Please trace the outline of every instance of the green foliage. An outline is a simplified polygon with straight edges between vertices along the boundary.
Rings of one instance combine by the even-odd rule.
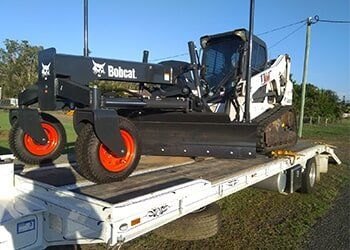
[[[341,109],[343,113],[350,113],[350,103],[345,103],[347,102],[343,101],[341,103]]]
[[[125,90],[138,90],[138,87],[139,85],[135,83],[123,82],[117,82],[102,80],[98,81],[95,81],[90,84],[90,86],[96,85],[97,86],[103,91],[101,92],[111,92],[113,91],[119,93],[123,92]]]
[[[343,106],[339,99],[337,95],[334,91],[330,90],[321,89],[311,84],[306,84],[305,108],[304,115],[306,117],[318,117],[316,116],[331,118],[341,118],[343,111]],[[296,81],[293,81],[294,88],[293,89],[293,105],[295,110],[299,115],[301,103],[302,85],[297,84]]]
[[[4,42],[4,49],[0,47],[0,85],[3,90],[3,97],[17,97],[18,94],[30,85],[37,81],[37,76],[38,52],[43,49],[41,46],[32,46],[26,41],[18,41],[6,39]]]

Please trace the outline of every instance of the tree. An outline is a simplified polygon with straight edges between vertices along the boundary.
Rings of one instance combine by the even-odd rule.
[[[306,84],[305,107],[304,113],[305,117],[316,117],[318,116],[332,118],[340,118],[342,115],[342,105],[337,95],[334,91],[330,90],[321,89],[311,84]],[[300,111],[301,101],[302,85],[297,83],[296,81],[291,78],[293,83],[293,107],[298,115]]]
[[[30,45],[28,41],[18,41],[6,39],[4,42],[4,49],[0,47],[0,85],[2,88],[3,96],[8,98],[11,97],[17,97],[20,92],[30,85],[36,82],[37,78],[38,52],[43,49],[41,46],[34,46]]]

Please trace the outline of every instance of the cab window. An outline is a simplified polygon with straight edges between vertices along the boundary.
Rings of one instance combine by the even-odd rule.
[[[253,40],[252,57],[252,68],[253,74],[259,73],[260,72],[264,70],[267,59],[267,55],[265,47],[261,46],[261,45],[254,41]]]

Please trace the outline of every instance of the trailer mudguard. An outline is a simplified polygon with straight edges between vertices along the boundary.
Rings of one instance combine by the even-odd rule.
[[[78,133],[86,123],[90,123],[93,125],[96,135],[101,142],[103,144],[115,154],[116,156],[121,157],[125,156],[126,151],[124,142],[121,136],[119,128],[118,113],[113,109],[98,109],[94,110],[75,110],[73,119],[75,132]]]
[[[31,137],[38,143],[43,145],[46,144],[48,139],[46,134],[44,130],[41,125],[39,113],[37,109],[21,108],[17,109],[14,109],[10,110],[10,122],[12,126],[16,120],[17,121],[20,128]]]

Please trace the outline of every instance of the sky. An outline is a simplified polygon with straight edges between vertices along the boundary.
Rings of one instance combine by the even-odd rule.
[[[249,24],[249,0],[118,0],[89,0],[89,47],[92,56],[126,60],[141,61],[143,50],[150,50],[150,61],[187,52],[187,41],[194,40],[199,48],[199,38],[204,35],[213,34],[232,30],[243,27],[247,28]],[[79,55],[83,53],[83,0],[62,0],[58,1],[40,0],[0,0],[0,48],[4,39],[27,40],[33,45],[41,45],[46,48],[55,47],[59,53]],[[350,24],[331,24],[319,22],[311,26],[311,44],[308,82],[319,87],[336,91],[341,98],[345,95],[347,100],[350,100]],[[350,0],[283,0],[256,0],[255,11],[255,35],[278,27],[305,19],[310,16],[319,15],[320,19],[343,20],[350,20]],[[276,58],[280,54],[289,54],[292,61],[291,74],[300,83],[302,78],[305,43],[305,26],[288,38],[269,50],[270,59]],[[287,29],[260,36],[269,46],[273,45],[298,27],[297,25]],[[188,60],[187,55],[175,59]]]

